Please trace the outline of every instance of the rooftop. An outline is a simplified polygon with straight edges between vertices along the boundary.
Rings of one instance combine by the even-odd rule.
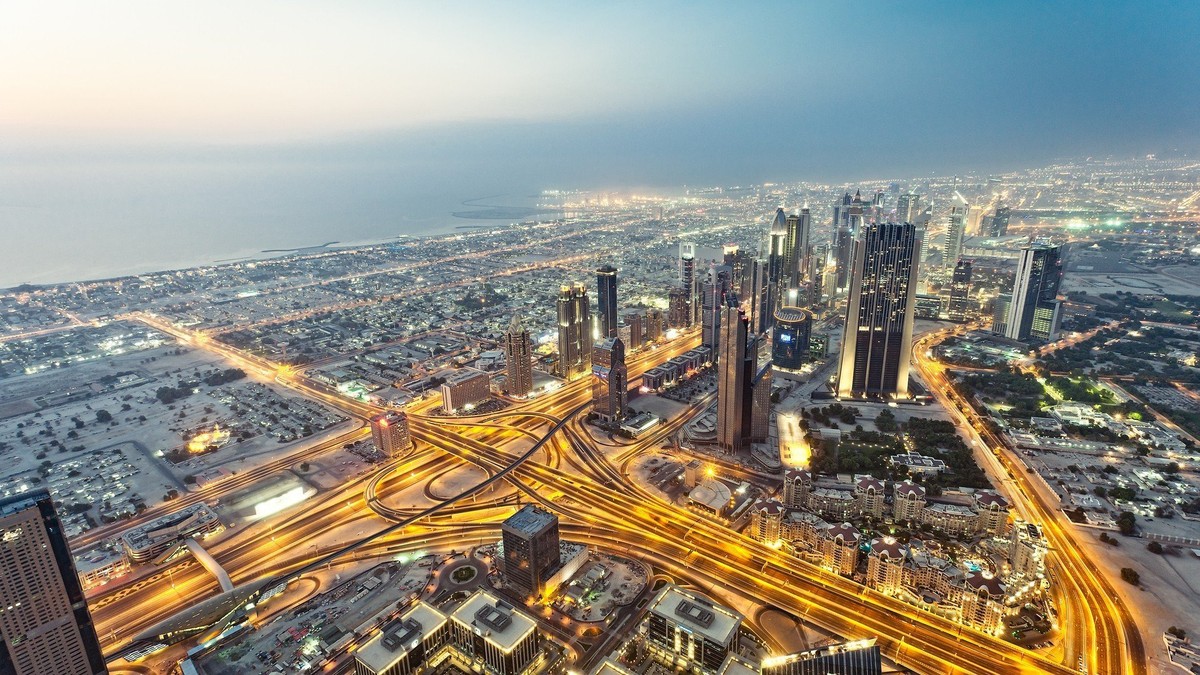
[[[475,633],[484,637],[502,651],[507,653],[536,630],[536,623],[526,615],[515,610],[513,606],[483,590],[479,590],[462,603],[450,617],[456,621],[472,628]]]
[[[742,621],[742,615],[729,608],[717,605],[705,598],[673,585],[668,585],[659,591],[649,607],[651,611],[674,622],[685,626],[693,632],[720,644],[729,644]]]
[[[384,627],[382,631],[370,639],[356,654],[361,662],[378,672],[389,667],[415,647],[427,635],[435,631],[446,622],[447,616],[428,604],[419,601],[400,619]]]
[[[555,515],[532,504],[527,504],[503,522],[503,527],[508,530],[518,532],[532,536],[544,531],[548,528],[557,525],[559,519]]]

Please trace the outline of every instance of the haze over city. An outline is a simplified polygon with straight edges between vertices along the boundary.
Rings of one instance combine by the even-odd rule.
[[[1200,5],[1126,2],[828,3],[116,3],[8,4],[0,17],[0,343],[0,675],[820,675],[1200,672],[1200,239]]]
[[[209,262],[283,248],[453,230],[463,200],[501,194],[521,204],[543,189],[655,188],[670,193],[687,186],[732,185],[804,179],[824,182],[1026,168],[1069,157],[1195,154],[1200,62],[1189,41],[1200,22],[1200,9],[1189,3],[987,3],[922,5],[813,3],[545,5],[359,3],[347,6],[208,3],[32,3],[7,7],[0,35],[0,58],[14,66],[1,72],[0,225],[10,240],[0,256],[0,284],[75,280]]]

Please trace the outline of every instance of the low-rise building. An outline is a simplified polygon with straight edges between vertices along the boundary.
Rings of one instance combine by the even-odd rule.
[[[205,503],[197,503],[170,514],[125,531],[121,536],[121,542],[131,562],[138,563],[149,562],[173,549],[186,539],[197,537],[204,538],[223,531],[224,527],[217,515]]]

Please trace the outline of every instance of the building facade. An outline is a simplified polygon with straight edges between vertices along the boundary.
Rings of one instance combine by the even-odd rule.
[[[490,395],[490,376],[485,372],[472,368],[462,368],[447,376],[441,387],[441,392],[444,410],[451,413],[461,411],[477,405],[488,399]]]
[[[1063,273],[1063,262],[1060,246],[1031,245],[1021,249],[1012,293],[1005,306],[998,302],[998,311],[993,331],[1007,338],[1018,341],[1033,341],[1046,342],[1053,341],[1061,318],[1061,306],[1057,296]]]
[[[63,529],[49,492],[43,488],[0,499],[0,602],[6,609],[0,613],[0,672],[15,675],[96,675],[108,672]]]
[[[948,310],[948,316],[951,321],[964,322],[974,319],[977,313],[977,304],[970,299],[970,292],[972,272],[972,260],[959,260],[955,265],[951,280]]]
[[[581,283],[573,286],[562,285],[557,303],[558,339],[559,358],[558,363],[558,376],[565,378],[569,378],[589,372],[593,344],[591,319],[589,302],[585,287]]]
[[[526,397],[532,392],[533,386],[532,353],[532,344],[528,330],[522,324],[519,314],[514,314],[504,338],[507,380],[505,390],[510,395],[518,397]]]
[[[379,451],[389,458],[396,457],[408,451],[412,445],[407,415],[401,411],[390,410],[372,418],[370,422],[374,445]]]
[[[838,378],[837,392],[840,397],[862,397],[866,396],[896,398],[907,397],[917,269],[920,252],[920,231],[912,224],[874,223],[864,227],[857,238],[854,271],[852,276]]]
[[[625,346],[619,338],[606,338],[594,347],[592,359],[593,383],[593,412],[603,421],[612,422],[621,420],[628,412],[628,391],[627,372],[625,362]]]
[[[616,332],[618,323],[617,312],[617,269],[610,265],[605,265],[596,270],[598,299],[597,300],[596,331],[593,336],[596,340],[617,336]]]
[[[561,563],[558,516],[533,505],[526,505],[503,522],[501,529],[503,552],[503,569],[507,584],[512,589],[529,597],[540,597],[545,589],[546,581]]]
[[[812,314],[808,310],[797,307],[781,307],[775,311],[774,322],[774,331],[772,335],[772,363],[777,367],[787,370],[798,370],[809,360]]]

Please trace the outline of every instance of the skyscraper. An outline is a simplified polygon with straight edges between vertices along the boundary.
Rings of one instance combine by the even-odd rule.
[[[772,362],[778,367],[790,370],[799,370],[809,359],[812,316],[808,310],[797,307],[784,306],[775,311],[775,323],[772,338]]]
[[[691,292],[687,287],[671,288],[668,293],[668,325],[672,328],[685,328],[692,325]]]
[[[861,200],[860,196],[853,197],[847,192],[839,204],[835,204],[833,210],[834,228],[831,238],[835,267],[835,274],[834,287],[828,291],[831,296],[838,293],[848,285],[853,247],[854,234],[851,223],[851,208],[855,199]],[[861,219],[861,206],[858,210]]]
[[[628,399],[627,372],[625,361],[625,346],[619,338],[606,338],[594,347],[592,360],[593,380],[593,412],[602,420],[609,422],[617,421],[626,416]]]
[[[566,378],[586,372],[589,368],[592,348],[592,335],[590,309],[585,287],[581,284],[577,284],[573,287],[564,285],[560,289],[557,305],[559,361],[558,360],[558,376]]]
[[[1063,263],[1060,246],[1030,245],[1022,249],[1017,268],[1012,295],[1007,303],[998,303],[997,322],[993,329],[996,333],[1017,341],[1051,341],[1058,328],[1062,304],[1056,299],[1063,272]]]
[[[526,505],[502,523],[503,569],[508,586],[528,596],[539,597],[543,592],[547,578],[561,564],[559,533],[559,521],[556,515],[531,504]]]
[[[680,254],[680,273],[681,287],[686,293],[686,301],[689,314],[685,323],[679,324],[674,327],[692,326],[696,321],[699,308],[699,293],[696,275],[696,262],[693,254]]]
[[[956,265],[961,255],[970,208],[965,199],[956,191],[952,200],[951,209],[947,219],[947,228],[945,248],[943,263],[945,267],[952,268]]]
[[[751,261],[750,281],[747,285],[749,294],[747,298],[751,308],[751,330],[757,333],[765,333],[773,324],[774,296],[772,292],[772,285],[769,275],[769,266],[767,262],[756,258]]]
[[[617,315],[617,269],[609,264],[601,267],[596,271],[598,295],[597,328],[595,338],[615,337],[618,322]]]
[[[970,299],[970,288],[972,273],[972,260],[959,260],[954,269],[950,289],[950,294],[948,310],[948,316],[951,321],[964,322],[972,318],[975,313],[974,303]]]
[[[749,350],[749,319],[733,302],[722,307],[719,322],[721,335],[718,362],[717,427],[717,440],[719,447],[729,452],[735,452],[741,450],[750,430],[747,425],[749,421],[749,410],[752,403],[752,382],[755,375],[755,362],[747,363],[747,356],[756,356],[756,350]]]
[[[520,397],[528,396],[533,387],[531,343],[529,332],[521,322],[519,312],[513,316],[504,338],[507,372],[506,390],[509,395]]]
[[[0,616],[0,673],[16,675],[95,675],[107,672],[100,647],[64,532],[48,490],[38,489],[0,500],[0,606],[5,607]]]
[[[702,333],[702,344],[711,348],[714,354],[718,353],[720,338],[720,311],[727,303],[732,294],[731,281],[731,269],[725,265],[712,265],[708,270],[702,288],[702,313],[701,317]]]
[[[917,261],[920,255],[920,230],[912,224],[874,223],[863,227],[857,236],[840,363],[837,392],[840,397],[869,396],[903,397],[908,395],[908,379],[916,284]]]
[[[810,273],[810,261],[811,211],[808,207],[800,209],[799,214],[787,217],[787,238],[785,243],[787,251],[787,268],[785,272],[792,287],[798,286],[802,280],[807,279]]]
[[[1004,207],[998,207],[991,219],[986,234],[992,237],[1002,237],[1007,235],[1007,231],[1011,214],[1011,208],[1006,206]]]
[[[910,191],[898,196],[897,202],[895,222],[903,223],[907,222],[912,223],[921,211],[920,200],[919,194]]]
[[[407,415],[403,412],[393,410],[381,414],[371,419],[371,430],[375,447],[382,453],[388,457],[397,457],[410,449],[412,445]]]

